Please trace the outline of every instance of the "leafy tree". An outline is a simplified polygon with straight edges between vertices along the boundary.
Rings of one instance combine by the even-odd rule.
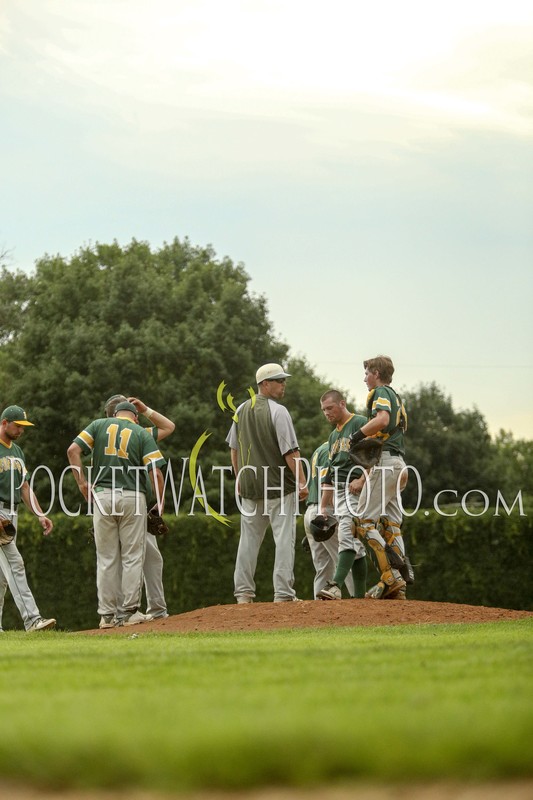
[[[511,432],[500,430],[493,443],[493,456],[490,467],[493,482],[505,499],[508,504],[512,502],[519,491],[530,492],[533,484],[533,442],[521,439],[516,440]]]
[[[0,283],[2,290],[0,297],[0,346],[12,340],[21,330],[24,312],[27,302],[30,278],[24,273],[20,272],[10,273],[4,264],[0,273]],[[0,264],[2,264],[2,256],[0,252]]]
[[[454,411],[451,399],[436,384],[420,385],[417,390],[401,393],[408,411],[409,425],[406,437],[407,453],[407,463],[417,468],[422,482],[422,506],[431,506],[438,492],[447,489],[456,490],[458,499],[472,488],[495,494],[494,474],[490,467],[493,454],[492,444],[485,420],[478,410]],[[412,474],[403,499],[405,505],[415,505],[418,490]],[[454,495],[449,494],[443,497],[443,502],[453,502]]]
[[[193,247],[188,240],[175,240],[153,253],[147,243],[134,241],[122,248],[115,242],[80,249],[71,259],[49,255],[38,260],[34,276],[15,275],[4,269],[0,278],[2,303],[16,309],[2,331],[0,351],[0,373],[3,379],[3,405],[17,403],[25,406],[38,426],[26,434],[22,443],[30,465],[47,464],[57,479],[66,465],[66,448],[80,429],[92,419],[103,414],[104,401],[116,391],[138,396],[174,420],[177,428],[162,448],[178,469],[205,430],[210,435],[201,450],[201,471],[210,476],[212,465],[230,464],[225,438],[231,422],[231,406],[249,397],[248,386],[254,386],[255,369],[262,363],[288,360],[288,346],[272,335],[265,297],[250,295],[246,271],[226,258],[219,261],[211,247]],[[308,409],[308,393],[317,406],[322,385],[302,360],[295,362],[294,388],[305,387],[305,392],[291,392],[290,406],[305,428],[301,433],[311,441],[318,441],[322,434],[312,428],[322,421]],[[43,472],[41,483],[48,482]]]
[[[322,380],[315,377],[307,361],[302,357],[290,359],[288,363],[288,372],[292,375],[287,384],[285,403],[289,409],[298,435],[298,439],[302,455],[309,460],[317,446],[327,439],[331,431],[331,426],[326,420],[320,408],[320,397],[330,386]]]
[[[67,465],[65,452],[73,437],[93,418],[102,414],[105,399],[118,391],[138,396],[174,420],[177,431],[162,444],[165,455],[172,461],[175,481],[180,482],[183,464],[195,447],[212,507],[218,509],[219,476],[211,468],[230,464],[226,439],[234,408],[254,391],[256,366],[273,360],[286,364],[291,375],[285,401],[294,420],[303,455],[309,459],[315,447],[329,436],[330,428],[320,411],[319,398],[329,386],[316,376],[305,359],[290,356],[288,345],[273,336],[265,297],[250,294],[248,276],[242,266],[226,258],[219,260],[211,247],[193,247],[188,240],[175,240],[156,251],[135,239],[124,248],[115,243],[83,248],[69,259],[46,255],[37,262],[34,275],[8,271],[4,261],[0,276],[0,373],[3,390],[0,405],[22,404],[38,427],[29,429],[21,443],[31,468],[45,463],[57,480]],[[474,487],[487,492],[494,499],[497,488],[507,491],[532,485],[533,442],[517,441],[502,431],[493,443],[479,410],[455,411],[450,399],[435,383],[402,393],[408,408],[407,460],[420,472],[423,488],[422,504],[431,506],[437,491],[455,488],[460,497]],[[412,476],[404,496],[405,505],[414,505],[417,498],[416,482]],[[46,504],[45,486],[51,484],[44,471],[38,471],[36,488]],[[80,501],[70,475],[65,482],[68,503]],[[229,514],[235,509],[231,503],[224,508]]]

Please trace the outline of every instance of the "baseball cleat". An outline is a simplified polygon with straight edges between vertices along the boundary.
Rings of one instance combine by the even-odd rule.
[[[33,621],[31,625],[26,631],[29,632],[47,630],[54,628],[56,624],[56,620],[52,618],[53,619],[45,619],[41,617]]]
[[[126,626],[130,626],[147,622],[152,621],[153,617],[150,615],[144,614],[139,610],[126,616],[122,621],[122,625]]]
[[[370,599],[383,599],[387,598],[394,599],[402,599],[395,596],[404,590],[405,593],[406,582],[402,579],[396,579],[391,585],[387,585],[383,581],[379,581],[376,585],[370,588],[365,594],[365,598]]]
[[[365,599],[381,599],[385,590],[385,584],[380,581],[368,590],[365,594]]]
[[[323,589],[317,593],[317,599],[326,600],[342,600],[342,595],[341,590],[337,584],[333,582],[328,581]]]
[[[101,629],[114,628],[116,623],[115,618],[113,614],[103,615],[100,620],[99,627]]]

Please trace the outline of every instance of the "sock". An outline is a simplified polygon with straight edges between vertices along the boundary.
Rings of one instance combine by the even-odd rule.
[[[354,598],[365,598],[367,576],[367,559],[365,555],[364,557],[356,559],[353,563],[352,568],[352,573],[354,581]]]
[[[344,582],[354,563],[356,553],[352,550],[345,550],[340,552],[335,573],[333,580],[339,587],[343,586]]]

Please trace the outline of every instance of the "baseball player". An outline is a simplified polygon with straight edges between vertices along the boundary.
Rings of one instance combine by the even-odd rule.
[[[98,612],[101,616],[100,628],[109,628],[115,625],[135,625],[152,619],[140,611],[143,576],[143,567],[146,544],[147,476],[154,485],[157,479],[159,497],[163,497],[163,477],[160,469],[165,461],[149,433],[138,425],[138,412],[135,405],[126,401],[116,405],[115,417],[94,420],[74,440],[66,452],[81,494],[88,500],[91,492],[94,509],[94,525],[97,559]],[[92,482],[90,488],[83,469],[82,455],[92,454]],[[124,612],[118,610],[118,588],[120,584]]]
[[[333,583],[334,575],[338,560],[338,538],[336,534],[325,541],[316,541],[311,532],[310,523],[320,512],[319,496],[322,482],[325,478],[329,468],[329,449],[327,440],[315,450],[311,459],[311,473],[308,487],[309,491],[306,511],[304,517],[304,527],[315,569],[314,586],[314,598],[317,598],[322,589]],[[353,578],[350,571],[344,581],[349,594],[353,597],[354,589]],[[327,508],[328,513],[332,513],[333,508]]]
[[[364,483],[361,493],[357,513],[359,534],[373,551],[380,573],[380,581],[365,594],[369,599],[405,599],[406,582],[395,564],[405,564],[405,548],[401,531],[402,515],[398,497],[405,466],[404,432],[407,426],[407,417],[402,401],[390,385],[394,371],[393,361],[387,356],[378,356],[363,362],[365,370],[364,381],[369,392],[367,399],[367,419],[352,438],[353,444],[367,437],[375,437],[384,443],[380,463],[370,474],[370,481]]]
[[[5,593],[8,584],[27,632],[48,630],[56,626],[56,619],[44,619],[40,613],[28,584],[23,559],[16,545],[16,531],[18,523],[18,507],[21,501],[37,516],[42,527],[44,536],[52,532],[53,522],[44,515],[35,495],[28,482],[29,474],[26,469],[23,451],[16,443],[27,427],[33,426],[21,406],[13,405],[4,409],[0,417],[0,508],[3,516],[8,516],[15,530],[15,536],[12,541],[0,547],[0,632]]]
[[[164,593],[163,576],[163,559],[155,536],[147,531],[145,558],[143,572],[147,606],[146,614],[153,618],[165,618],[169,616]],[[146,429],[156,442],[163,440],[174,431],[175,425],[172,421],[160,413],[148,407],[144,402],[137,398],[116,394],[109,398],[105,404],[105,417],[114,417],[116,407],[119,402],[128,401],[136,407],[139,414],[144,416],[151,422],[151,426]],[[149,508],[151,501],[148,497]]]
[[[367,572],[366,550],[364,545],[355,535],[353,518],[357,502],[356,497],[361,490],[363,479],[355,473],[349,454],[350,438],[366,421],[365,417],[349,412],[346,406],[346,401],[342,394],[336,390],[329,390],[320,397],[321,408],[327,420],[335,426],[328,439],[329,457],[329,466],[321,502],[320,513],[326,515],[328,506],[334,505],[334,514],[338,520],[338,561],[334,577],[318,594],[319,599],[330,600],[338,600],[342,598],[341,587],[348,574],[352,572],[354,583],[354,596],[360,598],[365,596]]]
[[[305,500],[308,494],[305,475],[299,458],[300,451],[291,417],[287,409],[277,402],[284,396],[286,379],[291,376],[279,364],[271,363],[261,366],[256,373],[258,394],[238,407],[233,423],[226,440],[231,450],[231,461],[238,483],[236,490],[241,496],[241,530],[234,575],[234,594],[238,603],[251,603],[255,596],[255,571],[259,552],[267,527],[271,525],[275,543],[274,586],[274,602],[295,601],[294,572],[296,525],[298,499]]]

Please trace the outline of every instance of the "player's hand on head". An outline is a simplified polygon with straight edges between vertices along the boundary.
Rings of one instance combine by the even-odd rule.
[[[139,413],[144,413],[147,409],[148,408],[146,404],[138,398],[134,397],[128,397],[128,402],[132,403],[137,409]]]

